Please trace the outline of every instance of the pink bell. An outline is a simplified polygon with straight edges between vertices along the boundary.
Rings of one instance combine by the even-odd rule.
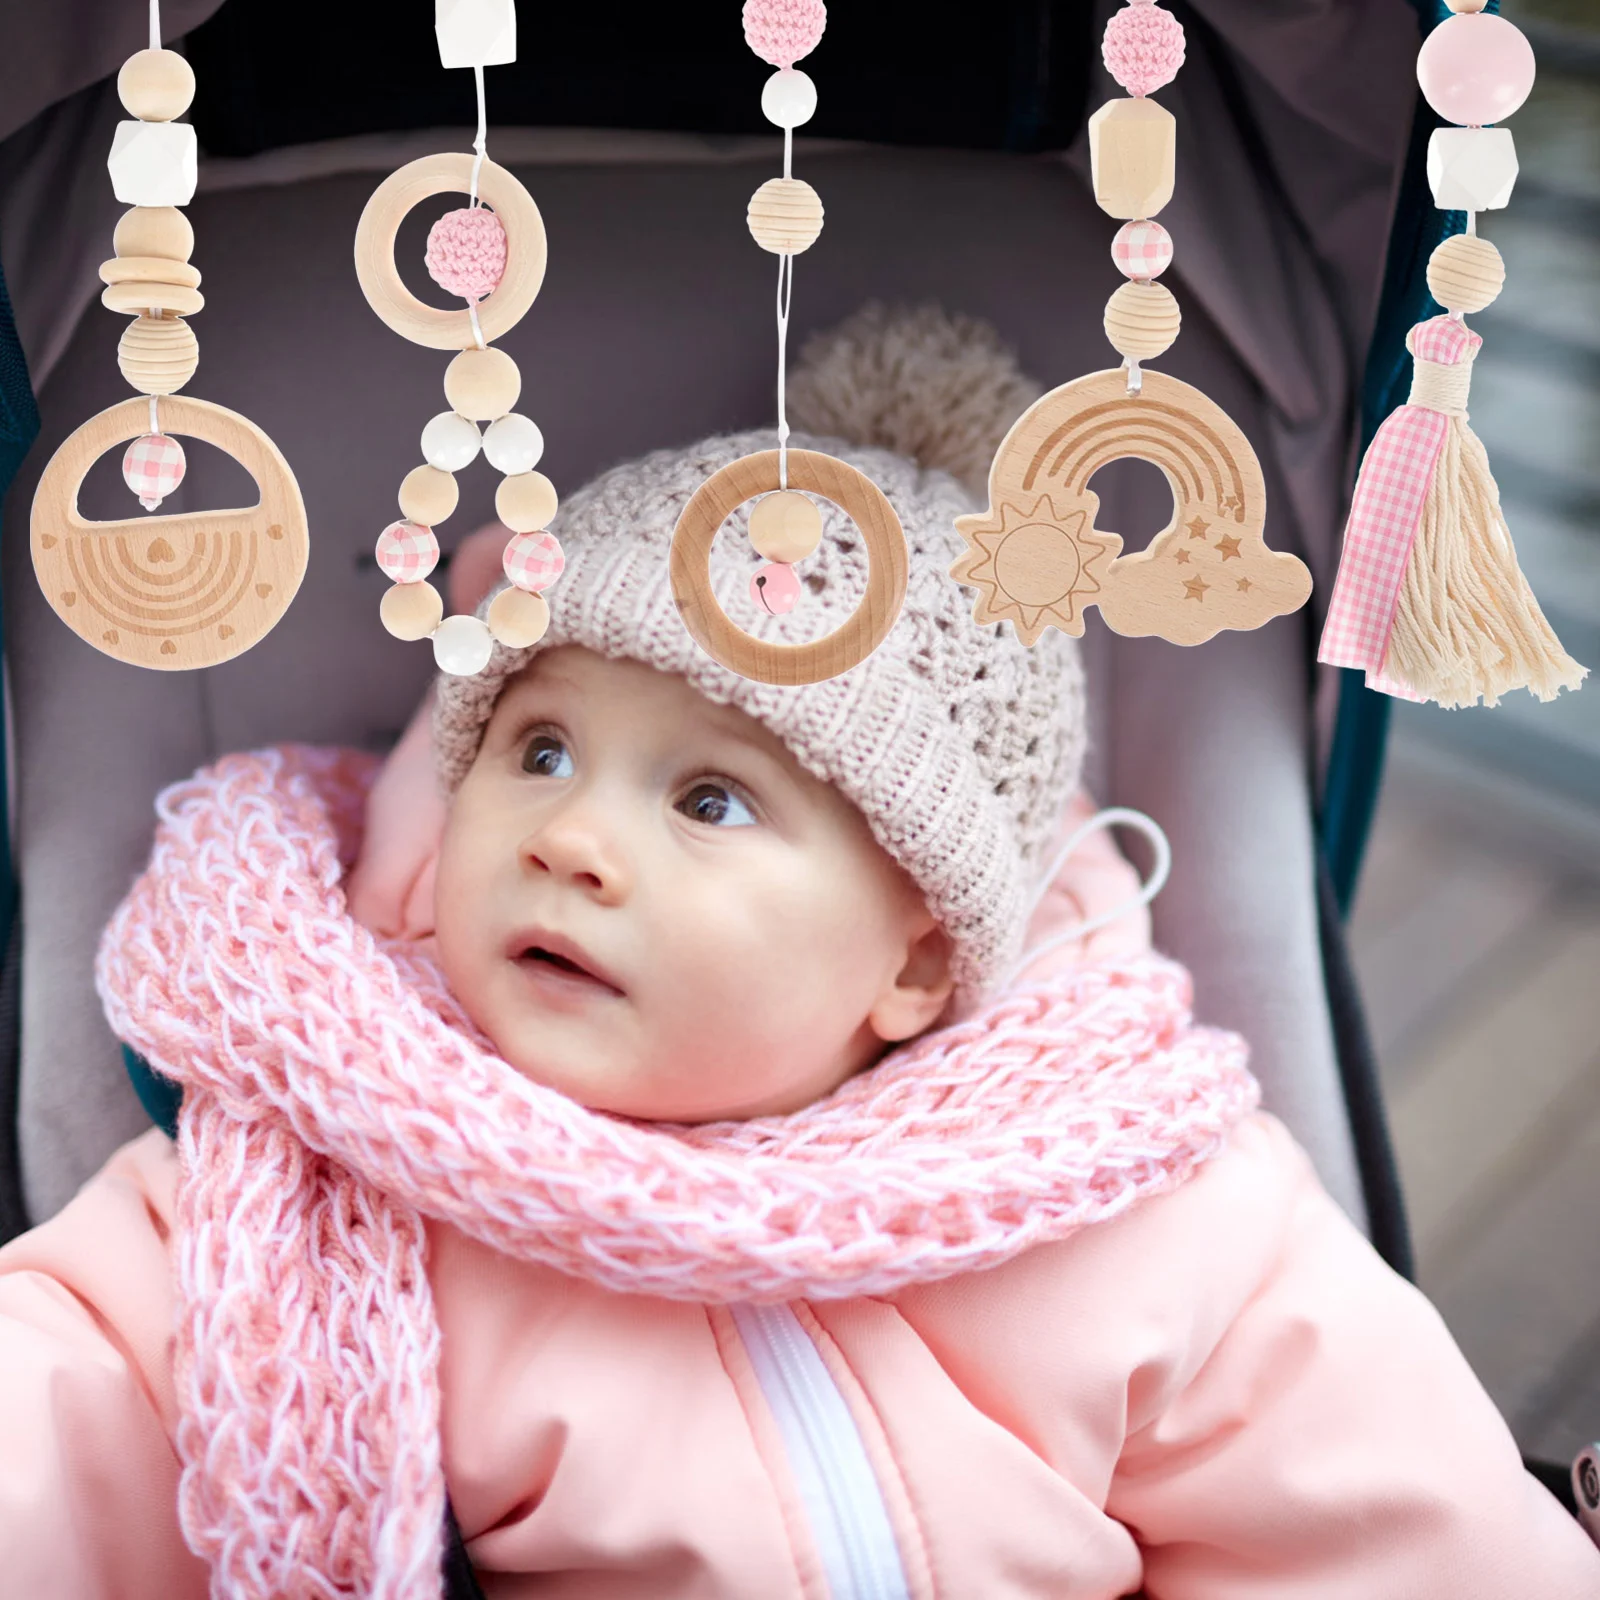
[[[164,498],[179,487],[186,472],[186,455],[178,439],[164,434],[152,433],[135,439],[129,445],[123,459],[123,479],[146,511],[154,511]]]
[[[1515,25],[1496,14],[1485,12],[1453,15],[1438,25],[1422,44],[1417,63],[1418,83],[1430,106],[1447,121],[1466,127],[1500,123],[1517,111],[1530,93],[1536,74],[1535,56],[1527,39]]]
[[[774,562],[763,565],[752,578],[750,585],[750,596],[758,607],[772,615],[784,615],[792,611],[800,598],[800,582],[792,565]]]

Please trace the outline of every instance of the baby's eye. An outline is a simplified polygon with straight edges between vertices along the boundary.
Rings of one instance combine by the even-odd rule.
[[[526,744],[522,759],[522,768],[526,773],[553,778],[566,778],[573,775],[574,768],[570,752],[558,737],[544,732],[531,737]]]
[[[713,782],[704,782],[694,786],[677,805],[679,811],[693,820],[711,826],[741,827],[755,825],[756,819],[746,802],[725,785]]]

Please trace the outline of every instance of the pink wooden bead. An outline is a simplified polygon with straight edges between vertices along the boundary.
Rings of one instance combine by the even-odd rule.
[[[1136,220],[1125,223],[1118,231],[1112,243],[1112,254],[1115,263],[1124,276],[1137,281],[1148,281],[1160,276],[1173,261],[1173,244],[1170,234],[1160,223],[1150,220]]]
[[[1463,126],[1481,126],[1502,122],[1522,106],[1534,83],[1536,71],[1535,55],[1525,35],[1513,24],[1494,13],[1454,14],[1436,27],[1422,45],[1417,64],[1418,84],[1431,107],[1445,120]]]
[[[380,534],[376,548],[376,558],[379,566],[392,581],[399,584],[415,584],[425,580],[436,567],[440,553],[436,537],[428,527],[402,519],[391,524]]]
[[[186,470],[185,452],[176,438],[163,434],[149,434],[136,439],[127,447],[123,463],[123,473],[126,484],[147,511],[152,511],[181,484]]]
[[[793,610],[800,598],[800,582],[793,566],[781,563],[768,563],[760,568],[751,580],[750,595],[756,605],[772,615],[784,615]]]
[[[517,534],[508,541],[503,554],[503,569],[509,582],[518,588],[530,592],[539,592],[557,581],[564,569],[564,551],[555,536],[545,531],[531,531]]]

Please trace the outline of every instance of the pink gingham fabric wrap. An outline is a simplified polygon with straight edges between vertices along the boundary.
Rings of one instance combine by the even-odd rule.
[[[520,589],[532,592],[540,591],[554,583],[564,569],[564,554],[557,539],[549,532],[529,532],[516,535],[507,544],[503,558],[503,569],[509,582]]]
[[[1450,420],[1447,414],[1409,402],[1392,413],[1379,428],[1362,463],[1345,532],[1342,557],[1317,658],[1324,664],[1365,670],[1367,687],[1411,701],[1424,698],[1383,669],[1400,586]],[[1474,356],[1482,339],[1453,318],[1440,316],[1414,326],[1406,340],[1416,362],[1454,366]]]
[[[383,530],[377,542],[376,557],[379,566],[391,580],[397,583],[413,583],[423,581],[431,574],[438,562],[440,552],[436,537],[428,527],[408,521],[397,521]]]
[[[1113,260],[1124,276],[1136,280],[1148,280],[1159,276],[1171,264],[1174,252],[1171,236],[1161,224],[1148,220],[1136,220],[1125,223],[1117,232],[1112,243]]]
[[[153,510],[181,484],[186,470],[185,452],[177,439],[163,434],[149,434],[132,440],[124,456],[123,473],[126,484],[147,510]]]

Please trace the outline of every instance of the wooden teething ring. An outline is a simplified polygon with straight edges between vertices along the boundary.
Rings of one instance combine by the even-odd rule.
[[[163,432],[202,439],[229,454],[253,476],[262,496],[255,507],[95,522],[80,516],[77,494],[90,467],[108,450],[149,432],[150,403],[142,396],[109,408],[82,424],[55,453],[40,480],[32,506],[31,541],[34,565],[42,590],[61,620],[99,651],[131,664],[169,671],[215,665],[247,651],[275,625],[298,590],[308,559],[307,522],[300,492],[288,464],[269,437],[251,421],[223,407],[190,397],[168,396],[159,403]]]
[[[417,344],[434,349],[463,350],[478,344],[467,309],[442,310],[418,300],[402,282],[393,255],[399,225],[416,205],[433,195],[450,192],[470,193],[474,155],[450,151],[418,159],[392,173],[371,196],[360,218],[355,241],[355,262],[359,283],[374,312],[395,332]],[[506,233],[508,251],[505,272],[499,285],[475,307],[484,342],[491,344],[519,322],[538,295],[546,269],[547,246],[542,217],[526,188],[507,170],[485,158],[479,171],[478,194],[494,211]]]
[[[673,596],[687,628],[700,647],[726,668],[752,680],[793,687],[838,676],[864,660],[883,640],[901,610],[908,581],[908,553],[900,521],[880,489],[858,470],[828,455],[804,450],[787,451],[787,487],[819,495],[847,512],[862,535],[870,561],[866,591],[853,614],[828,636],[799,646],[759,640],[731,622],[716,599],[710,576],[710,554],[716,535],[731,514],[749,499],[781,488],[777,450],[742,457],[712,475],[696,492],[677,521],[672,543],[669,573]]]

